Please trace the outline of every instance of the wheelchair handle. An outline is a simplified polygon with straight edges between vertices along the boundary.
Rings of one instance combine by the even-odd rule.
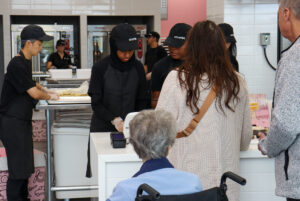
[[[143,196],[142,195],[143,191],[147,192],[147,193],[155,199],[159,199],[160,197],[160,193],[153,188],[147,184],[143,183],[145,184],[140,185],[137,191],[137,197]]]
[[[246,183],[246,179],[232,172],[228,171],[229,172],[226,172],[222,175],[221,180],[221,185],[226,183],[226,179],[229,178],[234,181],[240,184],[241,185],[245,185]]]

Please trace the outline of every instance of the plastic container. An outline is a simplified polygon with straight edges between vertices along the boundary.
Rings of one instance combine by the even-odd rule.
[[[90,79],[91,75],[91,69],[77,69],[77,79],[86,79],[86,80]]]
[[[97,186],[97,174],[93,174],[97,172],[96,168],[92,166],[93,177],[89,178],[85,177],[86,173],[87,163],[87,151],[88,145],[89,129],[85,128],[58,128],[52,127],[53,142],[54,162],[55,187],[78,186]],[[75,198],[98,197],[97,190],[78,190],[76,191],[56,191],[56,198],[61,199]]]
[[[72,69],[49,69],[49,71],[51,75],[51,79],[71,79],[72,77]]]

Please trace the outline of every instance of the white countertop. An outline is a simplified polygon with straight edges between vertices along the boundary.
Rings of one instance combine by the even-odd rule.
[[[134,150],[131,144],[126,144],[126,148],[122,148],[114,149],[111,144],[109,132],[104,132],[106,133],[91,133],[91,142],[94,143],[96,150],[97,155],[101,157],[107,161],[107,160],[111,161],[122,160],[120,161],[129,160],[140,160]],[[257,144],[258,144],[258,140],[256,139],[252,139],[249,148],[247,151],[241,151],[240,153],[240,157],[241,159],[248,158],[267,158],[267,156],[262,155],[260,151],[258,151]]]
[[[247,151],[241,151],[240,153],[240,157],[241,159],[250,158],[269,158],[265,155],[262,155],[260,151],[258,149],[258,139],[252,139],[250,143],[249,148]]]
[[[105,132],[101,133],[91,133],[91,143],[94,143],[95,149],[97,150],[95,150],[98,156],[106,160],[107,161],[117,161],[115,160],[122,161],[127,160],[138,161],[136,160],[142,161],[138,157],[133,148],[131,144],[127,144],[125,148],[113,148],[111,144],[110,136],[110,132]]]
[[[118,182],[122,181],[131,177],[140,169],[142,163],[135,152],[131,144],[127,144],[126,148],[113,149],[110,140],[110,132],[105,133],[91,133],[91,153],[97,155],[90,158],[95,159],[91,161],[98,164],[96,168],[98,171],[98,197],[99,201],[105,201],[110,196]],[[274,160],[262,155],[257,148],[258,139],[255,139],[251,141],[248,151],[240,151],[240,175],[247,179],[247,186],[242,188],[241,189],[241,201],[250,201],[254,200],[261,201],[283,201],[274,195],[275,182],[274,169]],[[260,193],[262,189],[263,194]]]

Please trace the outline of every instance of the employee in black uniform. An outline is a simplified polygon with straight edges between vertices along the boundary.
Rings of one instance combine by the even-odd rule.
[[[148,33],[150,34],[146,34],[147,42],[148,46],[147,51],[145,55],[145,61],[144,68],[146,73],[147,87],[147,95],[148,99],[147,108],[151,108],[151,81],[152,69],[155,63],[164,57],[167,56],[167,53],[164,48],[160,45],[158,45],[158,42],[160,38],[160,35],[156,32],[152,31]]]
[[[32,56],[38,55],[42,48],[42,42],[52,40],[51,36],[46,35],[42,28],[36,25],[28,25],[21,31],[21,50],[18,55],[13,58],[8,65],[3,85],[0,104],[0,137],[6,150],[9,176],[7,183],[7,197],[8,201],[19,201],[28,200],[28,193],[27,189],[28,179],[34,171],[33,144],[32,137],[32,125],[31,121],[33,109],[38,100],[42,99],[47,100],[57,100],[58,96],[55,92],[51,92],[32,80],[32,65],[31,60]]]
[[[65,41],[60,39],[60,40],[57,41],[56,46],[57,52],[52,53],[49,57],[48,60],[47,66],[47,70],[52,69],[66,69],[71,68],[71,58],[65,51]]]
[[[146,81],[144,69],[142,63],[135,58],[134,52],[138,47],[136,31],[131,25],[123,23],[125,24],[120,24],[113,28],[110,37],[110,47],[111,51],[110,55],[103,59],[92,67],[92,71],[88,93],[91,98],[93,112],[90,130],[91,132],[122,131],[123,129],[123,121],[128,113],[141,110],[146,108],[147,101],[146,92]]]
[[[156,106],[162,86],[168,74],[172,69],[181,65],[183,61],[185,52],[185,43],[188,31],[192,28],[190,25],[183,23],[177,23],[172,27],[168,36],[164,43],[164,45],[168,45],[170,51],[170,55],[162,59],[155,64],[152,71],[151,81],[152,99],[152,108],[154,109]]]
[[[144,66],[146,74],[146,79],[149,80],[151,79],[151,76],[153,65],[158,61],[164,57],[167,56],[167,52],[165,50],[162,46],[158,44],[160,37],[160,36],[157,32],[151,31],[150,33],[145,35],[147,39],[147,43],[149,47],[145,55],[145,64]]]
[[[226,43],[226,47],[228,51],[228,54],[230,58],[230,60],[234,68],[238,73],[239,71],[239,66],[238,62],[236,58],[237,55],[236,40],[234,36],[234,34],[232,26],[226,23],[222,23],[218,25],[221,29],[225,37]]]

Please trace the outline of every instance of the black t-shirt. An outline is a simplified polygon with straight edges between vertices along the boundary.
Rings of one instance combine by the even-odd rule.
[[[165,50],[162,46],[157,46],[159,47],[153,48],[150,47],[147,51],[145,57],[145,66],[146,64],[148,68],[148,72],[152,72],[153,67],[155,63],[164,57],[167,56],[167,52]]]
[[[32,79],[32,68],[31,61],[26,59],[21,52],[21,56],[17,56],[12,59],[8,65],[7,69],[7,73],[5,74],[0,103],[0,113],[18,118],[24,120],[31,120],[32,116],[32,110],[37,101],[30,97],[26,90],[36,86],[36,83]]]
[[[152,91],[161,91],[163,84],[168,74],[172,69],[181,65],[183,61],[174,59],[173,60],[171,56],[166,56],[168,57],[165,57],[156,63],[153,68],[151,79],[151,87]]]
[[[64,53],[64,55],[62,59],[60,57],[58,53],[59,52],[55,52],[51,54],[48,59],[48,62],[51,61],[53,66],[54,66],[58,69],[65,69],[69,68],[69,65],[71,65],[71,58],[68,54]]]

